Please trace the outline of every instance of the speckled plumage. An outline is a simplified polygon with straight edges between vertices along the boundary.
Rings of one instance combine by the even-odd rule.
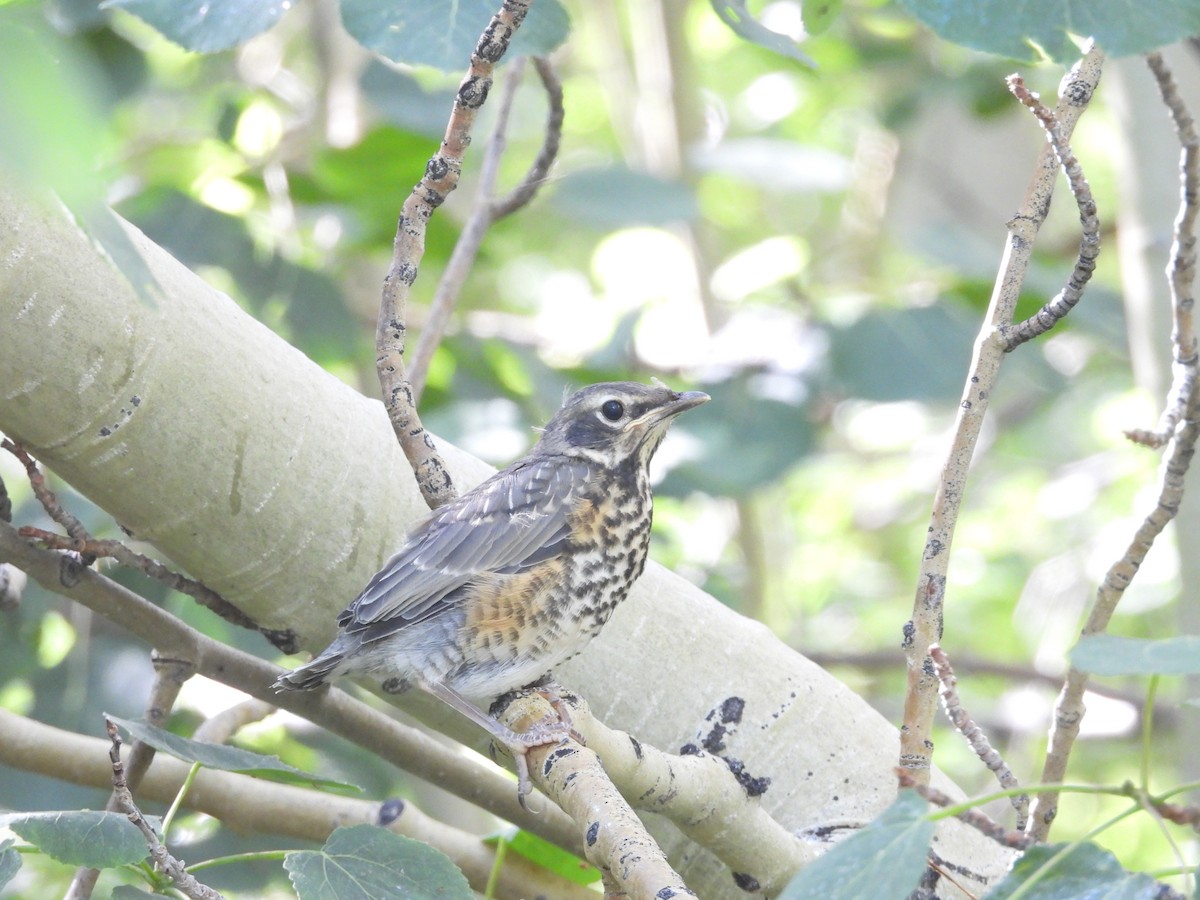
[[[479,704],[535,682],[582,649],[595,636],[644,569],[653,514],[648,465],[674,416],[709,399],[699,392],[677,393],[663,386],[625,382],[593,385],[574,394],[551,421],[531,453],[429,516],[411,532],[403,546],[338,617],[339,635],[317,658],[276,681],[277,689],[312,689],[341,674],[376,677],[389,692],[418,687],[435,694],[484,727],[516,753],[548,741],[545,734],[515,735],[477,709]]]

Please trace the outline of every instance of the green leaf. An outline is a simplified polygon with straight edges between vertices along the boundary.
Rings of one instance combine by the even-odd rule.
[[[579,170],[568,175],[558,182],[550,202],[557,212],[573,221],[603,228],[613,228],[638,224],[662,225],[695,219],[699,209],[690,188],[682,182],[670,181],[620,166]]]
[[[857,833],[838,844],[799,873],[780,895],[780,900],[824,900],[834,896],[840,900],[905,900],[916,887],[927,866],[927,855],[935,824],[924,816],[929,805],[914,792],[902,791],[896,800],[881,816]]]
[[[841,11],[843,4],[842,0],[802,0],[802,19],[806,33],[810,35],[816,35],[828,30]]]
[[[365,47],[393,61],[413,65],[427,65],[446,71],[465,70],[482,33],[500,6],[498,0],[461,0],[431,3],[427,0],[341,0],[342,20],[347,30]],[[540,0],[532,5],[505,58],[515,55],[546,55],[565,40],[570,28],[569,17],[559,0]]]
[[[746,0],[709,0],[717,16],[739,36],[770,50],[814,68],[815,64],[813,60],[801,51],[794,40],[787,36],[767,28],[752,16],[746,6]]]
[[[230,49],[270,28],[294,5],[294,0],[104,0],[101,8],[122,8],[146,22],[170,40],[190,51],[209,53]]]
[[[110,900],[145,900],[145,898],[152,898],[156,895],[150,892],[134,886],[128,885],[119,885],[114,887],[110,896]]]
[[[352,897],[395,897],[407,900],[473,900],[474,895],[462,873],[449,858],[427,845],[375,826],[366,824],[335,829],[321,850],[296,851],[287,854],[284,865],[301,900],[341,900]]]
[[[847,327],[831,329],[830,361],[834,378],[840,387],[851,396],[883,402],[906,400],[953,401],[961,397],[963,373],[969,364],[977,322],[961,310],[945,303],[929,307],[899,310],[889,309],[869,312]]]
[[[1134,7],[1123,0],[1046,0],[1036,3],[1014,3],[1009,0],[900,0],[916,17],[944,39],[976,49],[1020,59],[1036,59],[1043,54],[1065,64],[1079,57],[1080,51],[1069,35],[1095,38],[1101,48],[1112,57],[1142,53],[1200,32],[1200,4],[1186,0],[1145,0]]]
[[[511,852],[517,853],[541,867],[575,883],[586,885],[601,880],[602,874],[598,869],[579,857],[525,830],[512,828],[486,837],[485,843],[496,844],[504,841]]]
[[[815,432],[807,407],[775,398],[771,394],[790,393],[803,396],[807,386],[796,376],[778,374],[769,376],[739,376],[723,382],[707,383],[701,386],[713,398],[702,412],[684,417],[671,428],[677,445],[688,447],[683,461],[669,470],[656,493],[679,496],[695,491],[721,495],[741,496],[772,481],[800,461],[813,445]],[[728,465],[731,459],[737,459],[737,465]]]
[[[1153,900],[1162,886],[1148,875],[1131,873],[1125,870],[1111,853],[1094,844],[1088,843],[1077,846],[1047,870],[1052,858],[1068,845],[1039,845],[1032,848],[1016,861],[1008,875],[986,895],[987,900],[1002,900],[1015,894],[1036,873],[1045,871],[1045,875],[1038,880],[1036,888],[1021,896],[1039,900]]]
[[[355,785],[323,778],[288,765],[277,758],[234,747],[190,740],[145,723],[126,720],[113,716],[106,717],[128,732],[132,737],[188,763],[198,763],[207,768],[237,772],[291,784],[308,784],[345,793],[355,793],[362,790]]]
[[[16,875],[21,866],[21,856],[13,847],[13,841],[9,839],[0,842],[0,890]]]
[[[123,813],[83,810],[18,814],[0,818],[0,822],[50,857],[69,865],[106,868],[139,862],[147,857],[148,850],[145,838],[136,826]]]
[[[1181,675],[1200,674],[1200,636],[1182,636],[1157,640],[1126,638],[1109,635],[1096,635],[1082,638],[1070,654],[1071,664],[1077,669],[1097,675]]]

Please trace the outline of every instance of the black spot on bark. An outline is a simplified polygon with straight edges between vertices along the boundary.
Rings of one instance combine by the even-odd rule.
[[[742,890],[748,892],[757,892],[761,889],[760,884],[753,876],[746,873],[740,873],[734,872],[732,876],[735,883]]]
[[[598,821],[590,823],[586,833],[586,841],[588,846],[593,846],[598,838],[600,823]]]

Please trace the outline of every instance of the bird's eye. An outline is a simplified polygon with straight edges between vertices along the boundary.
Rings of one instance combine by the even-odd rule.
[[[601,412],[604,417],[610,421],[616,422],[624,415],[625,409],[623,404],[619,401],[614,399],[610,399],[601,406]]]

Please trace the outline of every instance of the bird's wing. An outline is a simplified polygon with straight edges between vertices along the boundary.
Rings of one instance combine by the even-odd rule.
[[[560,554],[570,531],[569,515],[588,477],[587,464],[557,456],[521,461],[435,512],[411,533],[404,547],[388,561],[338,619],[338,625],[351,632],[363,631],[380,622],[409,623],[436,613],[452,592],[480,575],[488,573],[511,574]]]

